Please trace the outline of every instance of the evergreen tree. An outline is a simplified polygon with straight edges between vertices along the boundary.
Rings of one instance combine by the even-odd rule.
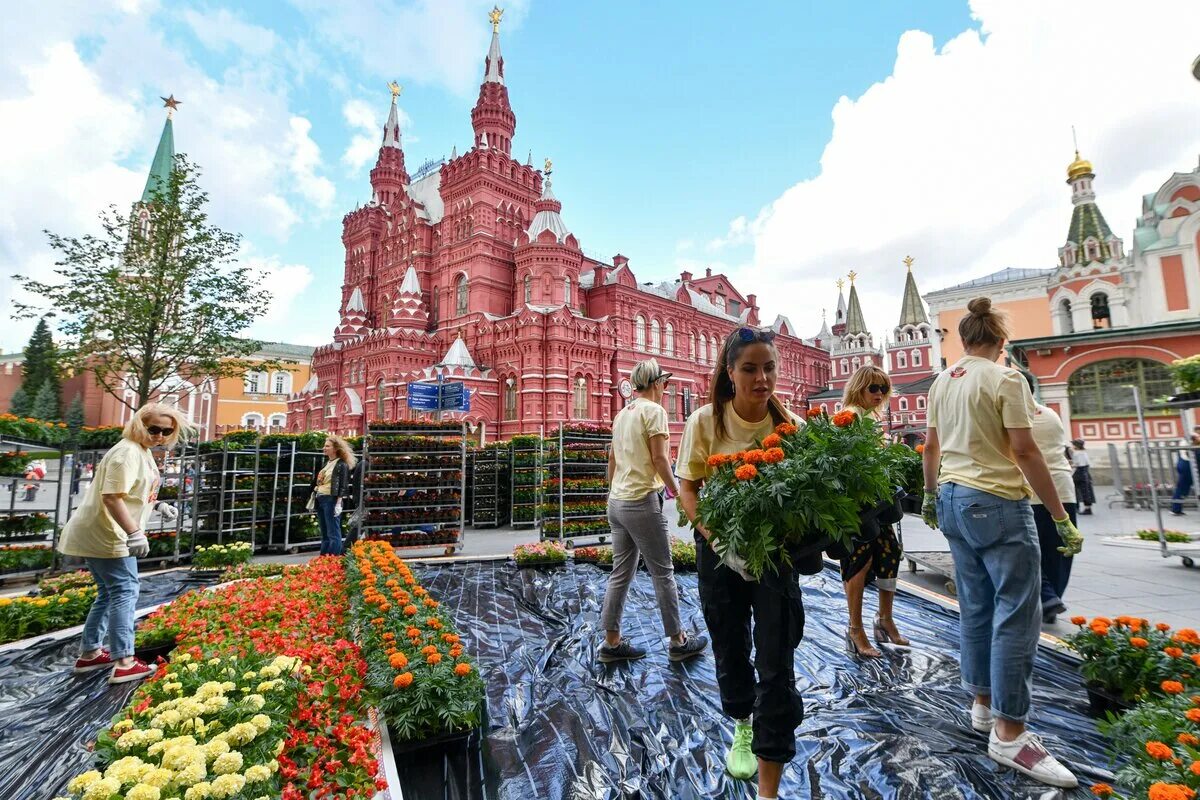
[[[51,381],[47,380],[39,387],[34,400],[30,416],[41,420],[54,421],[59,420],[59,401],[55,387]]]
[[[66,414],[65,421],[75,438],[85,424],[85,415],[81,395],[77,392],[71,402]]]
[[[15,391],[10,400],[10,413],[20,417],[29,417],[32,403],[23,385]]]

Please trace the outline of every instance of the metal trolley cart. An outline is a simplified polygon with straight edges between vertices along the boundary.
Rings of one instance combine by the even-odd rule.
[[[1182,461],[1192,474],[1192,488],[1188,495],[1178,500],[1181,505],[1196,506],[1200,484],[1200,446],[1190,444],[1187,439],[1192,427],[1189,418],[1189,411],[1200,407],[1200,392],[1177,396],[1166,402],[1153,405],[1153,410],[1177,410],[1180,414],[1185,439],[1183,444],[1152,447],[1147,436],[1145,420],[1138,391],[1134,389],[1135,398],[1141,433],[1141,459],[1153,509],[1156,515],[1160,553],[1163,558],[1179,557],[1185,567],[1192,568],[1200,556],[1200,540],[1181,542],[1169,542],[1163,520],[1163,507],[1175,502],[1173,497],[1159,496],[1160,487],[1156,480],[1156,465],[1159,473],[1175,474],[1177,465]]]
[[[611,430],[597,426],[561,423],[546,460],[547,480],[543,487],[543,502],[541,518],[541,539],[560,541],[573,548],[578,543],[591,542],[606,543],[610,535],[606,509],[608,490],[607,472],[608,450],[611,445]]]
[[[508,505],[510,490],[508,486],[509,461],[507,448],[501,443],[495,443],[474,451],[474,468],[472,474],[473,493],[471,498],[472,504],[472,526],[476,528],[497,527],[508,523]]]
[[[0,514],[0,584],[12,580],[29,580],[53,569],[56,561],[55,547],[61,523],[60,514],[64,494],[69,505],[71,478],[65,449],[60,445],[41,445],[7,437],[0,437],[0,486],[3,490],[3,509]],[[57,458],[58,477],[51,477],[52,472],[37,461],[47,462]]]
[[[544,445],[542,437],[535,435],[516,435],[509,442],[510,463],[511,467],[509,476],[510,494],[511,524],[513,528],[535,527],[539,524],[543,493],[544,467]]]

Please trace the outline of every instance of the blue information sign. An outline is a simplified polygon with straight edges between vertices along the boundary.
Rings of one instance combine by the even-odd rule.
[[[435,383],[421,383],[409,382],[407,386],[407,404],[410,409],[429,412],[444,411],[470,411],[470,392],[461,381],[441,384],[441,401],[439,409],[439,386]]]

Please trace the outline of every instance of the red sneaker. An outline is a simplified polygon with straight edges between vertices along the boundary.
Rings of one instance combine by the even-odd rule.
[[[74,674],[81,674],[110,666],[114,663],[109,651],[105,649],[101,649],[99,654],[89,659],[80,658],[75,662],[74,669]]]
[[[111,675],[108,681],[111,684],[117,684],[135,681],[148,677],[155,672],[154,668],[135,658],[131,665],[123,668],[115,666]]]

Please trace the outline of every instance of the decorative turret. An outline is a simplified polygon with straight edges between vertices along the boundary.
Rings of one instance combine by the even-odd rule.
[[[833,341],[833,334],[830,329],[827,321],[826,310],[822,308],[822,325],[820,331],[813,338],[820,346],[827,351],[831,349]]]
[[[576,309],[581,302],[579,282],[582,269],[583,255],[576,238],[567,228],[560,215],[562,205],[553,194],[551,187],[552,161],[546,158],[544,165],[543,192],[534,205],[536,212],[529,228],[519,235],[515,255],[517,282],[515,288],[514,306],[529,303],[546,306],[563,304]]]
[[[1123,257],[1123,241],[1112,232],[1095,201],[1096,197],[1093,186],[1095,175],[1092,163],[1082,158],[1076,148],[1075,158],[1067,169],[1067,182],[1072,191],[1073,212],[1066,243],[1059,251],[1061,267],[1065,268],[1097,262],[1104,263]]]
[[[391,104],[388,118],[383,129],[383,138],[376,164],[369,175],[373,191],[373,201],[384,206],[391,206],[397,202],[405,184],[410,182],[405,163],[398,117],[397,99],[403,88],[396,82],[388,83],[391,94]]]
[[[173,166],[174,152],[172,114],[182,102],[171,96],[161,98],[167,110],[167,116],[151,166],[140,203],[150,203],[156,190],[165,191],[169,184],[170,176]]]
[[[423,302],[420,283],[415,268],[409,265],[393,304],[390,327],[404,329],[425,330],[428,324],[428,313]]]
[[[510,156],[516,121],[509,102],[507,87],[504,83],[504,64],[500,49],[498,30],[503,11],[495,6],[488,16],[494,28],[492,38],[485,64],[485,74],[477,102],[472,111],[472,124],[475,134],[475,144],[479,147],[490,147]]]
[[[335,328],[334,339],[338,342],[343,342],[355,340],[367,332],[366,322],[367,316],[367,310],[360,287],[355,287],[343,310],[340,324]]]
[[[565,225],[560,214],[562,206],[553,193],[551,187],[552,161],[546,158],[544,173],[545,177],[542,194],[535,204],[536,213],[527,231],[530,241],[537,240],[540,234],[545,231],[552,232],[559,244],[564,243],[571,234]]]
[[[839,291],[834,324],[832,328],[832,334],[835,336],[840,336],[844,334],[846,329],[846,302],[843,292],[844,284],[844,280],[840,278],[836,282]]]
[[[852,271],[848,275],[851,285],[846,321],[846,335],[868,334],[867,329],[859,301],[855,284],[856,272]]]
[[[922,301],[916,286],[912,271],[913,258],[908,256],[903,260],[907,268],[907,273],[900,318],[898,328],[928,324],[929,320]]]

